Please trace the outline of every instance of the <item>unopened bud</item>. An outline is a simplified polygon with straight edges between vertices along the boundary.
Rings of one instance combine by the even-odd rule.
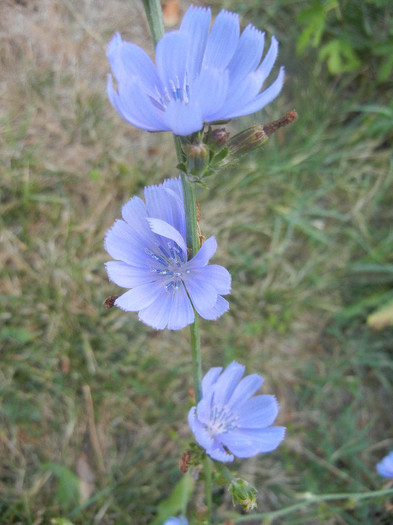
[[[214,146],[224,146],[227,142],[230,134],[226,130],[225,128],[217,128],[213,130],[209,129],[209,130],[206,134],[204,139],[207,144]]]
[[[207,169],[209,165],[210,154],[208,146],[206,144],[200,143],[201,144],[189,145],[186,150],[187,162],[187,172],[197,177],[202,177]]]
[[[251,485],[246,481],[240,478],[234,478],[231,482],[228,488],[229,491],[232,495],[232,499],[233,505],[240,504],[247,513],[257,507],[256,498],[257,490]]]
[[[263,126],[259,125],[255,125],[242,131],[229,140],[227,144],[231,155],[234,156],[248,152],[258,148],[267,142],[268,138],[264,130]]]

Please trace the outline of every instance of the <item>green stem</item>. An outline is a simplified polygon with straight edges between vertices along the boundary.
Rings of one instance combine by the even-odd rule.
[[[210,457],[206,456],[203,463],[203,467],[205,483],[205,493],[206,497],[207,513],[206,518],[208,523],[210,523],[210,518],[212,514],[212,467]]]
[[[142,0],[148,21],[153,40],[155,46],[160,39],[161,39],[164,34],[164,26],[161,7],[160,0]]]
[[[217,462],[215,463],[216,469],[224,478],[225,478],[229,485],[231,483],[234,478],[234,476],[230,471],[223,463]]]
[[[197,222],[197,211],[196,204],[195,185],[189,182],[185,173],[181,172],[181,176],[184,199],[186,218],[186,227],[187,245],[189,252],[189,258],[193,257],[199,249],[199,242]],[[199,318],[195,311],[195,322],[190,326],[191,336],[192,368],[193,381],[196,403],[200,400],[201,394],[200,390],[201,386],[202,374],[200,341],[199,326]],[[164,35],[164,27],[160,0],[142,0],[144,5],[153,39],[155,43]],[[180,137],[174,137],[176,151],[179,163],[181,163],[185,160]]]
[[[193,257],[199,251],[199,241],[197,221],[197,210],[196,203],[195,184],[190,182],[189,181],[185,173],[181,172],[181,176],[186,214],[186,226],[187,246],[189,250],[189,258]],[[180,140],[176,138],[175,140]]]
[[[186,227],[187,247],[189,251],[189,258],[193,257],[199,251],[199,243],[196,200],[195,184],[190,183],[185,173],[181,172],[181,177],[184,199],[186,219]],[[201,392],[202,370],[199,325],[199,320],[197,312],[195,310],[195,320],[190,329],[191,338],[192,372],[196,402],[198,403],[201,397]],[[156,44],[164,34],[164,27],[160,0],[143,0],[144,6],[148,20],[154,43]],[[212,487],[211,464],[208,457],[204,463],[206,496],[209,520],[212,510]],[[181,144],[181,139],[178,137],[174,137],[176,151],[179,163],[183,163],[185,159]]]
[[[196,203],[195,184],[191,183],[184,172],[181,172],[181,180],[182,184],[184,201],[186,220],[186,233],[187,247],[189,251],[189,258],[193,257],[199,250],[199,243],[197,219],[197,210]],[[202,370],[199,325],[199,318],[197,313],[194,309],[195,315],[194,323],[190,326],[192,360],[192,373],[196,402],[198,403],[201,397],[201,392]],[[184,163],[184,154],[181,145],[181,141],[179,137],[174,137],[175,145],[179,163]]]
[[[199,318],[197,313],[195,310],[195,318],[194,322],[190,327],[191,343],[192,365],[192,371],[193,383],[195,395],[196,403],[198,403],[201,397],[201,387],[202,375],[201,354],[200,342],[199,323]]]
[[[274,511],[262,513],[256,513],[249,516],[242,516],[231,520],[236,524],[245,523],[248,521],[254,521],[259,519],[264,520],[271,520],[291,513],[298,509],[300,509],[313,504],[325,501],[340,500],[347,500],[355,502],[365,499],[375,498],[393,494],[393,489],[385,489],[377,491],[372,491],[361,493],[344,493],[324,494],[320,495],[316,494],[304,495],[304,500],[293,505]],[[220,523],[219,525],[224,525],[224,523]]]

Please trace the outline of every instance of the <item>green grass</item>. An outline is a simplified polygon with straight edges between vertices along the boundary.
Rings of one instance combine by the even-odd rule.
[[[147,185],[174,175],[176,162],[170,135],[138,132],[120,120],[105,98],[106,63],[102,45],[115,30],[130,31],[124,20],[133,20],[136,41],[143,42],[144,21],[138,6],[115,1],[101,10],[83,3],[77,19],[66,3],[48,0],[37,8],[8,3],[5,21],[15,18],[0,58],[9,71],[0,110],[1,155],[0,238],[0,342],[1,348],[0,523],[39,525],[63,516],[75,524],[148,524],[180,478],[178,459],[191,437],[186,422],[191,382],[188,331],[156,333],[138,322],[136,315],[103,308],[103,300],[119,290],[106,280],[103,236],[126,200]],[[392,193],[393,168],[389,146],[393,133],[388,89],[363,80],[356,89],[357,77],[330,78],[311,55],[295,56],[297,29],[291,21],[297,6],[292,2],[267,2],[263,8],[227,1],[226,7],[239,10],[244,19],[275,33],[281,43],[280,62],[288,65],[285,92],[261,114],[230,124],[232,132],[261,118],[267,123],[294,106],[300,115],[297,123],[271,137],[263,150],[243,159],[238,165],[209,180],[209,191],[200,191],[202,232],[217,237],[219,248],[214,260],[230,269],[233,279],[230,312],[215,323],[201,322],[204,370],[237,359],[266,378],[264,392],[275,393],[281,405],[279,422],[289,428],[286,440],[274,453],[234,465],[258,490],[259,511],[266,512],[299,502],[298,495],[307,492],[322,494],[379,490],[385,482],[375,473],[375,465],[392,447],[393,344],[391,327],[375,332],[365,323],[369,314],[392,299],[393,276]],[[352,503],[339,500],[310,505],[273,521],[277,524],[385,524],[393,519],[387,499],[377,498]],[[214,496],[222,511],[231,511],[230,498],[219,490]],[[78,496],[81,480],[85,481],[83,497]],[[201,495],[197,484],[194,505]],[[42,36],[42,23],[49,31]]]

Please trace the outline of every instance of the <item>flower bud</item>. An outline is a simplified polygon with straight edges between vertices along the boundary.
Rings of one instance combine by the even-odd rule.
[[[186,150],[187,162],[187,172],[198,178],[202,178],[205,172],[209,166],[210,154],[209,149],[207,145],[202,143],[194,144],[188,145]]]
[[[247,513],[257,507],[256,498],[257,490],[251,485],[246,481],[240,478],[234,478],[231,482],[228,488],[229,491],[232,495],[232,499],[233,505],[240,504]]]
[[[219,128],[213,129],[213,131],[210,127],[204,137],[204,142],[212,146],[215,150],[225,145],[227,142],[230,134],[226,130],[225,128]]]
[[[234,156],[248,152],[256,149],[266,143],[269,137],[266,134],[262,125],[255,125],[240,132],[230,139],[227,144],[231,155]]]

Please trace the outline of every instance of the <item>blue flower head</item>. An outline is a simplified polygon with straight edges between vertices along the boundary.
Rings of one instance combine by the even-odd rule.
[[[163,525],[188,525],[188,521],[185,517],[181,516],[177,517],[171,517],[167,520],[165,521]]]
[[[391,451],[388,455],[383,458],[376,466],[376,469],[379,474],[384,477],[393,479],[393,451]]]
[[[202,397],[197,406],[190,409],[188,417],[189,425],[199,445],[204,448],[209,456],[216,460],[223,462],[233,461],[235,456],[239,458],[247,458],[263,452],[269,452],[275,449],[283,439],[285,434],[285,428],[277,426],[271,427],[277,415],[279,406],[274,396],[270,395],[260,395],[252,397],[262,384],[263,380],[259,375],[253,374],[242,378],[245,367],[234,361],[223,372],[221,367],[211,368],[202,380]]]
[[[231,276],[223,266],[207,264],[216,251],[217,245],[215,238],[211,237],[204,242],[195,256],[189,260],[186,243],[186,225],[182,186],[180,178],[167,180],[159,186],[151,186],[144,188],[145,201],[135,196],[122,207],[122,220],[117,220],[107,233],[105,239],[105,248],[114,261],[106,262],[106,269],[110,280],[122,287],[130,289],[117,298],[114,304],[125,311],[139,311],[139,320],[156,329],[181,329],[194,321],[194,308],[204,319],[215,320],[228,310],[229,306],[227,301],[220,296],[230,293]]]
[[[262,61],[265,34],[249,24],[241,34],[238,14],[224,10],[220,11],[210,31],[211,17],[210,8],[191,6],[187,11],[178,30],[166,33],[156,46],[155,65],[144,51],[137,45],[122,41],[120,34],[116,34],[109,44],[107,55],[118,87],[114,88],[112,76],[108,77],[108,96],[114,107],[123,118],[134,126],[150,131],[172,131],[175,135],[187,136],[202,129],[205,122],[225,120],[253,113],[261,109],[278,95],[283,85],[284,71],[282,66],[275,81],[266,89],[261,90],[273,67],[278,53],[278,41],[272,36],[270,47]]]

